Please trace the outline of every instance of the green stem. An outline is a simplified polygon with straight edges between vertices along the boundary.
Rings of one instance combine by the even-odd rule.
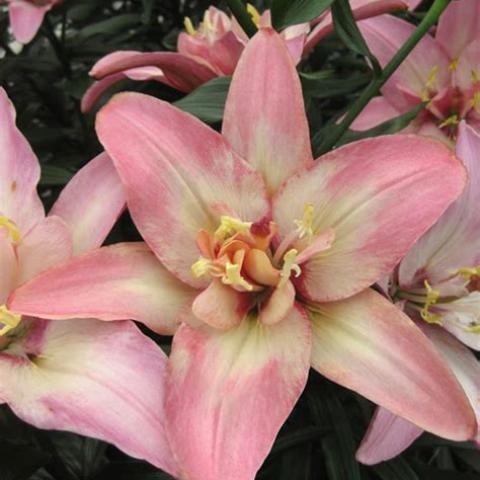
[[[242,0],[227,0],[227,3],[232,13],[240,25],[247,35],[251,38],[257,32],[257,28],[250,15],[247,11],[245,6]]]
[[[354,103],[342,121],[333,131],[331,135],[322,142],[319,149],[321,154],[328,152],[333,148],[346,132],[356,118],[373,97],[377,95],[381,88],[410,53],[417,44],[436,22],[447,7],[451,0],[435,0],[433,4],[419,25],[411,36],[385,67],[379,77],[373,80]]]

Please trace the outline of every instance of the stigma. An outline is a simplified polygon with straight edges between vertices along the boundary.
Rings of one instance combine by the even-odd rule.
[[[7,232],[11,239],[14,244],[18,244],[21,240],[21,236],[20,231],[14,222],[7,217],[5,216],[0,216],[0,229],[2,228],[6,229]]]
[[[0,337],[6,334],[10,331],[18,326],[21,321],[21,316],[11,312],[7,309],[5,305],[0,305]]]
[[[432,313],[430,312],[430,308],[437,303],[440,297],[440,291],[433,289],[427,280],[425,280],[424,283],[426,290],[426,299],[423,307],[420,311],[421,318],[428,323],[437,324],[442,324],[442,319],[441,315]]]

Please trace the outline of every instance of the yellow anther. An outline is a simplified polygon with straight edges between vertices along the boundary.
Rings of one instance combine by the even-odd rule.
[[[454,58],[449,65],[449,70],[452,71],[453,71],[457,70],[458,66],[458,62],[459,62],[458,58]]]
[[[258,27],[260,26],[261,16],[257,9],[251,4],[249,2],[246,7],[247,11],[250,15],[254,24]]]
[[[237,233],[246,232],[249,230],[252,224],[251,222],[244,222],[235,218],[228,216],[221,216],[220,225],[215,232],[215,238],[218,240],[223,240]]]
[[[281,273],[280,272],[281,279],[278,285],[279,288],[286,284],[289,279],[293,270],[296,279],[301,275],[301,269],[298,264],[295,263],[299,252],[295,249],[291,249],[284,255],[283,260],[283,265]]]
[[[438,64],[431,69],[429,73],[424,87],[421,93],[421,98],[423,102],[429,101],[431,96],[432,91],[436,90],[437,82],[437,77],[439,69]]]
[[[197,32],[193,24],[193,23],[189,17],[185,17],[184,20],[184,26],[187,33],[192,36],[196,34]]]
[[[480,276],[480,266],[478,267],[465,267],[458,269],[457,274],[458,275],[462,276],[465,280],[469,280],[474,276]]]
[[[19,230],[15,223],[8,218],[4,216],[0,216],[0,228],[6,228],[11,238],[14,243],[19,243],[21,238],[21,235]]]
[[[476,83],[480,82],[480,76],[477,70],[471,70],[471,79],[472,83]]]
[[[439,128],[443,128],[448,126],[457,125],[458,125],[460,121],[458,116],[457,114],[453,114],[445,119],[442,123],[439,124]]]
[[[476,91],[474,94],[472,99],[471,100],[471,105],[477,112],[479,111],[480,103],[480,91]]]
[[[424,284],[427,291],[426,300],[424,306],[420,312],[422,319],[429,323],[438,324],[442,324],[442,319],[441,315],[436,314],[432,314],[429,310],[432,305],[436,304],[440,296],[440,291],[433,289],[427,280],[425,280]]]
[[[314,207],[312,203],[307,203],[304,207],[304,214],[302,220],[294,220],[294,222],[297,227],[298,238],[302,239],[307,237],[310,241],[314,234],[313,227],[314,211]]]
[[[0,336],[3,336],[11,330],[18,326],[21,320],[21,315],[14,314],[7,309],[5,305],[0,305],[0,322],[3,326],[0,330]]]
[[[247,291],[253,291],[253,286],[247,282],[241,274],[241,265],[228,262],[225,267],[225,273],[222,279],[222,284],[234,286],[241,287]]]
[[[191,271],[193,275],[195,278],[199,278],[203,276],[208,273],[211,269],[212,263],[211,261],[203,257],[200,258],[200,259],[191,266]]]

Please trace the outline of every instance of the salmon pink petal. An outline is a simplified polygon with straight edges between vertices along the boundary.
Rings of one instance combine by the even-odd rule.
[[[465,182],[465,173],[461,164],[447,147],[434,140],[410,135],[391,135],[353,143],[340,148],[320,158],[314,166],[291,178],[273,200],[274,219],[278,225],[280,235],[284,237],[295,228],[295,222],[302,219],[306,205],[313,205],[312,229],[319,234],[333,228],[335,236],[331,248],[313,257],[302,265],[302,275],[294,281],[303,294],[316,301],[330,301],[348,297],[367,287],[388,274],[417,239],[430,227],[461,192]]]
[[[42,220],[33,227],[22,239],[17,248],[17,252],[19,267],[19,271],[16,280],[17,286],[22,284],[48,269],[62,263],[71,258],[73,250],[72,239],[70,231],[64,221],[58,217],[52,216]]]
[[[91,76],[98,80],[110,75],[128,71],[128,70],[146,67],[157,67],[162,71],[169,85],[183,92],[190,92],[202,84],[216,77],[216,73],[204,62],[200,63],[199,61],[182,54],[174,52],[162,52],[144,53],[132,51],[119,51],[106,56],[97,62],[90,72]]]
[[[465,111],[471,110],[477,114],[478,106],[475,106],[477,101],[474,96],[476,91],[478,96],[478,78],[480,78],[480,39],[471,43],[464,49],[459,57],[455,70],[453,74],[455,86],[465,93],[466,98],[465,101],[466,105],[463,106]]]
[[[244,293],[239,292],[228,286],[223,284],[220,280],[213,280],[209,286],[195,298],[192,307],[193,312],[196,317],[216,329],[225,330],[238,326],[245,317],[251,305],[248,295]]]
[[[46,13],[52,8],[51,1],[45,5],[37,5],[25,0],[16,0],[9,3],[9,13],[10,23],[15,39],[19,42],[25,44],[29,43],[34,38],[40,27]]]
[[[399,281],[402,286],[409,286],[422,280],[427,276],[428,280],[433,284],[445,279],[460,268],[477,266],[480,262],[480,215],[478,209],[480,201],[480,135],[465,123],[460,123],[456,149],[457,156],[464,162],[469,175],[467,186],[459,199],[451,205],[439,220],[415,245],[408,253],[400,265],[399,274]]]
[[[15,125],[16,114],[13,106],[7,96],[5,90],[0,87],[0,149],[1,153],[0,158],[0,216],[5,216],[15,223],[21,234],[25,234],[35,223],[44,217],[44,210],[36,191],[36,187],[40,176],[40,167],[37,159],[28,142]]]
[[[14,246],[11,241],[11,238],[0,230],[0,270],[2,273],[0,276],[0,306],[5,303],[10,292],[14,286],[14,283],[17,276],[17,258],[15,254]]]
[[[246,221],[257,221],[269,213],[264,184],[259,174],[235,154],[219,134],[195,118],[173,107],[167,103],[142,94],[129,93],[116,96],[97,116],[97,132],[102,143],[114,162],[126,189],[128,205],[135,223],[146,241],[169,270],[185,282],[195,286],[205,286],[204,278],[194,279],[190,268],[200,255],[195,243],[198,232],[203,229],[212,233],[219,227],[221,215],[228,215]]]
[[[175,336],[170,359],[169,378],[167,382],[166,415],[167,428],[172,449],[182,468],[183,477],[193,480],[252,480],[270,450],[280,428],[293,408],[306,383],[309,367],[311,340],[310,324],[301,310],[297,307],[281,322],[273,326],[264,326],[252,317],[235,328],[222,333],[207,326],[195,329],[183,324]]]
[[[356,454],[356,459],[360,462],[367,465],[371,465],[388,460],[400,454],[414,442],[424,431],[410,422],[400,417],[393,414],[384,408],[378,406],[366,433]]]
[[[248,44],[234,74],[226,104],[223,126],[223,133],[235,151],[263,174],[270,193],[274,192],[286,178],[290,177],[296,170],[313,162],[309,134],[300,82],[291,57],[281,37],[271,29],[261,29]]]
[[[68,225],[73,238],[74,254],[78,255],[101,245],[115,223],[125,206],[126,199],[123,186],[110,158],[107,154],[103,153],[91,161],[76,174],[63,190],[49,213],[62,218]]]
[[[383,407],[424,429],[451,440],[465,440],[471,438],[476,431],[476,423],[473,411],[463,390],[452,372],[428,339],[404,313],[379,294],[370,289],[346,300],[316,305],[310,313],[313,326],[312,366],[327,378],[355,391]]]
[[[451,2],[440,18],[437,30],[436,39],[442,46],[452,59],[458,58],[469,43],[480,40],[480,3],[476,0],[464,0],[457,2]]]
[[[397,109],[383,96],[379,96],[372,99],[362,111],[352,124],[351,127],[352,130],[363,131],[373,128],[384,122],[392,119],[400,115],[402,113]]]
[[[295,300],[295,289],[292,283],[289,281],[282,286],[275,288],[267,300],[262,306],[257,320],[265,325],[273,325],[285,319],[294,306]]]
[[[424,95],[427,84],[435,91],[439,91],[448,85],[450,76],[449,69],[450,60],[444,50],[430,35],[425,35],[381,90],[394,106],[400,109],[404,106],[405,101],[403,93],[397,89],[400,87],[415,94],[419,99]],[[401,19],[387,15],[377,17],[359,22],[359,27],[371,51],[378,59],[382,66],[386,65],[415,30],[415,26]]]
[[[93,317],[105,320],[132,319],[140,321],[158,333],[169,334],[174,333],[182,313],[192,301],[196,292],[180,282],[167,271],[162,266],[144,243],[125,243],[99,249],[46,272],[13,293],[9,302],[9,308],[16,312],[44,318],[60,319]]]
[[[39,428],[70,431],[110,442],[131,456],[143,459],[175,475],[177,471],[164,433],[163,389],[167,358],[158,346],[139,331],[133,323],[127,321],[108,323],[92,320],[76,320],[61,322],[33,320],[24,338],[0,353],[0,373],[1,377],[0,396],[19,417]]]

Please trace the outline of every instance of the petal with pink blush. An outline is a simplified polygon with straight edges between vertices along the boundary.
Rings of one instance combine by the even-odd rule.
[[[330,301],[348,297],[371,285],[389,273],[417,239],[430,227],[461,192],[465,183],[464,168],[447,147],[430,139],[409,135],[392,135],[351,143],[321,157],[313,167],[297,174],[288,181],[273,201],[273,215],[281,236],[285,238],[295,227],[295,221],[303,218],[305,205],[313,205],[313,231],[320,233],[332,228],[336,236],[331,247],[302,264],[302,275],[294,282],[303,294],[316,301]]]
[[[362,111],[352,124],[351,127],[352,130],[363,131],[373,128],[386,121],[393,119],[401,114],[383,95],[372,99]]]
[[[226,102],[223,126],[223,134],[236,152],[262,173],[270,193],[274,192],[284,180],[291,176],[296,170],[312,163],[312,158],[308,127],[299,78],[291,57],[281,37],[271,29],[261,29],[248,44],[235,72]]]
[[[163,389],[167,358],[157,345],[141,333],[132,322],[107,323],[94,320],[74,320],[62,322],[52,322],[34,320],[25,326],[28,330],[22,339],[0,353],[0,373],[1,377],[0,396],[19,417],[39,428],[54,430],[66,430],[107,441],[115,445],[129,455],[146,460],[160,468],[176,476],[177,470],[164,432]]]
[[[18,264],[18,275],[16,279],[16,284],[20,285],[30,280],[41,273],[70,259],[72,255],[73,247],[71,234],[65,222],[59,217],[52,216],[44,219],[35,225],[22,239],[17,248]]]
[[[480,201],[480,135],[462,121],[459,127],[459,131],[456,148],[457,155],[463,162],[467,170],[469,177],[466,188],[456,202],[452,204],[433,227],[418,241],[401,262],[399,270],[399,280],[401,286],[410,286],[427,277],[430,283],[434,284],[449,277],[460,268],[477,266],[480,262],[480,217],[477,205]]]
[[[303,312],[297,307],[281,322],[273,326],[266,326],[251,318],[241,323],[237,328],[222,332],[206,327],[196,329],[183,325],[175,335],[170,361],[166,410],[167,429],[174,454],[182,468],[183,477],[195,480],[252,480],[270,450],[280,428],[293,408],[305,385],[309,369],[311,338],[311,327]]]
[[[258,317],[259,322],[265,325],[274,325],[285,319],[294,306],[295,300],[295,289],[293,285],[289,280],[284,285],[276,287],[266,301],[261,307]]]
[[[424,429],[443,437],[455,440],[467,440],[477,431],[475,417],[464,391],[449,368],[427,338],[405,314],[378,293],[368,289],[353,297],[342,301],[315,305],[310,312],[313,328],[312,366],[327,378],[359,393],[372,401]]]
[[[41,25],[45,15],[52,7],[52,2],[50,2],[45,5],[35,5],[29,1],[19,0],[15,0],[9,2],[9,13],[10,23],[15,39],[19,42],[25,44],[29,43],[35,36]]]
[[[0,87],[0,149],[2,153],[0,157],[0,216],[5,216],[14,222],[22,234],[26,233],[35,223],[44,217],[43,207],[36,191],[36,187],[40,176],[40,167],[37,159],[26,139],[18,129],[15,124],[16,113],[14,108],[7,96],[5,91]]]
[[[458,58],[469,43],[480,40],[480,3],[476,0],[463,0],[456,2],[451,2],[445,11],[440,17],[437,29],[436,38],[438,42],[442,46],[452,59]]]
[[[117,95],[97,116],[97,132],[102,143],[114,162],[126,189],[128,205],[135,223],[147,242],[169,270],[185,282],[194,286],[206,286],[205,279],[194,279],[190,268],[198,259],[199,253],[195,243],[199,230],[206,230],[212,233],[219,227],[221,215],[226,215],[246,221],[256,221],[268,215],[269,211],[265,187],[260,175],[234,153],[224,139],[216,132],[195,118],[173,107],[167,103],[145,95],[130,93]]]
[[[466,112],[471,109],[474,111],[478,110],[477,100],[474,100],[474,93],[478,91],[478,82],[480,78],[480,39],[468,44],[459,57],[453,76],[453,83],[466,95],[465,104],[463,108]]]
[[[419,427],[381,407],[377,408],[366,433],[356,453],[356,458],[359,462],[367,465],[371,465],[389,460],[400,454],[414,442],[423,432]]]
[[[248,294],[239,292],[215,279],[210,285],[195,298],[192,307],[193,312],[196,317],[216,329],[225,330],[238,326],[245,317],[251,305]]]
[[[124,243],[95,250],[58,267],[49,270],[15,291],[9,301],[9,308],[13,311],[28,315],[54,319],[83,318],[92,317],[104,320],[132,319],[140,321],[156,332],[163,334],[172,334],[197,292],[179,281],[163,268],[154,255],[144,243]]]
[[[49,215],[56,215],[60,217],[67,223],[73,238],[74,255],[78,255],[101,245],[115,223],[125,206],[126,200],[123,186],[110,158],[107,154],[103,153],[92,160],[73,177],[63,190],[51,210]]]
[[[4,231],[3,233],[0,228],[0,269],[1,273],[0,278],[0,306],[5,303],[10,292],[14,286],[14,283],[17,276],[17,258],[15,254],[14,246],[11,241],[11,239]]]

